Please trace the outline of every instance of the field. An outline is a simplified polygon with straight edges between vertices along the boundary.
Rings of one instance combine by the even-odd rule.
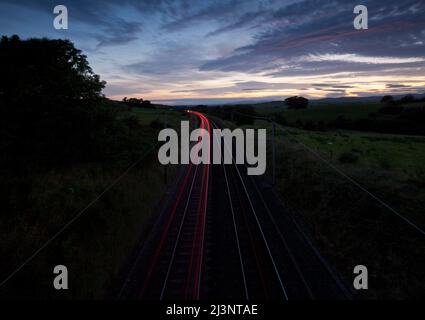
[[[341,104],[319,105],[313,105],[305,109],[296,110],[288,109],[284,106],[256,106],[256,112],[262,116],[274,116],[280,113],[289,123],[294,123],[298,120],[305,122],[308,121],[319,121],[328,122],[336,119],[340,116],[344,116],[353,120],[365,119],[368,118],[371,113],[376,113],[382,107],[382,103],[359,103],[355,104]],[[423,103],[412,103],[404,105],[406,108],[419,107],[423,106],[425,104]]]
[[[276,130],[277,142],[277,189],[297,218],[304,222],[314,240],[332,263],[344,277],[347,283],[352,282],[353,267],[358,264],[365,264],[369,269],[372,284],[369,291],[355,294],[360,298],[400,298],[419,295],[424,291],[425,266],[416,259],[423,254],[425,247],[417,231],[396,214],[403,216],[416,225],[425,228],[425,218],[423,209],[425,205],[425,137],[417,136],[342,130],[313,131],[278,125]],[[306,110],[280,110],[289,119],[328,121],[341,114],[354,118],[361,119],[377,109],[380,105],[364,106],[334,106],[312,107]],[[271,125],[265,121],[256,120],[253,127],[268,128],[268,165],[267,178],[271,179]],[[257,112],[262,115],[274,113],[264,108],[258,108]],[[385,207],[382,202],[392,208],[397,214]],[[369,192],[378,198],[382,203],[371,197]],[[361,189],[350,178],[363,187]]]
[[[419,137],[403,135],[397,135],[370,133],[343,131],[342,130],[330,132],[308,132],[296,129],[288,129],[289,136],[294,137],[310,146],[323,152],[331,161],[341,162],[341,155],[351,153],[355,156],[350,166],[358,166],[372,170],[386,170],[414,176],[424,174],[425,166],[424,162],[425,156],[425,137]],[[282,136],[286,133],[282,132]]]

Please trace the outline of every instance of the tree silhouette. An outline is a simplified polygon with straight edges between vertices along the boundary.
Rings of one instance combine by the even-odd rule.
[[[156,108],[151,103],[149,100],[144,100],[141,98],[130,98],[124,97],[122,101],[131,108],[134,107],[154,108]]]
[[[400,99],[400,103],[412,103],[416,101],[414,96],[410,94],[407,95]]]
[[[394,103],[394,99],[393,96],[389,95],[385,95],[381,100],[381,103],[390,104]]]
[[[104,157],[120,148],[113,143],[122,143],[115,135],[128,129],[119,127],[124,124],[118,121],[114,111],[106,107],[107,101],[101,92],[105,84],[91,69],[85,55],[67,40],[34,39],[22,40],[17,36],[0,38],[0,146],[4,148],[0,160],[0,164],[23,165],[42,163],[47,165],[83,161],[89,161]]]
[[[94,74],[87,61],[86,57],[68,40],[60,40],[38,39],[21,40],[17,35],[10,37],[2,37],[0,44],[0,69],[1,73],[0,88],[2,99],[12,102],[33,99],[47,103],[52,100],[56,103],[60,101],[69,103],[78,102],[91,102],[101,97],[101,91],[106,83],[99,80],[99,76]]]
[[[310,102],[306,98],[297,96],[293,96],[286,99],[285,98],[285,103],[288,107],[288,109],[304,109],[308,107],[308,103]]]

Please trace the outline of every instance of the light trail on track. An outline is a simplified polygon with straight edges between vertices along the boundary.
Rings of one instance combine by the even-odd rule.
[[[164,206],[155,219],[155,228],[150,230],[149,239],[138,253],[132,279],[125,296],[154,300],[198,300],[223,298],[257,300],[334,298],[341,299],[349,298],[337,277],[329,267],[271,190],[245,174],[244,166],[236,164],[233,155],[231,164],[225,165],[223,161],[220,166],[211,166],[213,139],[217,139],[212,129],[221,129],[215,123],[199,112],[187,111],[192,120],[196,118],[196,127],[203,129],[193,141],[191,152],[204,152],[202,159],[208,158],[207,163],[197,162],[182,166],[178,176],[170,190],[164,197]],[[225,143],[224,147],[232,153],[231,147]],[[201,145],[208,138],[208,147]]]
[[[190,258],[188,260],[182,289],[183,289],[181,296],[187,299],[192,299],[197,300],[200,298],[204,256],[206,225],[206,220],[208,204],[209,181],[210,169],[209,163],[205,164],[194,164],[190,163],[187,167],[182,184],[178,188],[176,199],[172,205],[160,234],[159,240],[152,257],[149,261],[145,279],[142,286],[139,296],[141,298],[145,297],[147,291],[152,291],[153,283],[157,281],[158,273],[158,269],[165,258],[168,261],[166,274],[163,278],[159,298],[162,299],[167,297],[167,290],[170,290],[169,282],[176,264],[176,260],[179,255],[185,255],[184,249],[187,245],[182,238],[191,238]],[[197,112],[188,112],[188,114],[199,120],[199,127],[202,131],[201,135],[195,145],[200,146],[200,150],[203,150],[201,143],[205,143],[204,139],[211,137],[211,126],[209,120],[203,115]],[[173,243],[172,253],[170,257],[166,257],[169,250],[170,242]],[[188,214],[194,204],[196,205],[196,214]],[[175,241],[171,241],[174,236],[173,232],[178,224],[178,230]],[[186,198],[184,209],[182,209],[182,198]],[[210,158],[210,148],[207,148],[207,157]],[[199,168],[202,174],[197,174]],[[212,144],[208,142],[208,147]],[[191,179],[191,183],[187,182]],[[151,296],[150,292],[147,296]],[[193,175],[193,178],[188,178]]]

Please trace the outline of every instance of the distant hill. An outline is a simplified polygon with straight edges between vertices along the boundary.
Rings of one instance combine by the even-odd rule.
[[[313,99],[309,99],[310,106],[334,105],[341,104],[356,104],[375,103],[380,102],[384,94],[380,95],[361,97],[343,97],[329,98]],[[242,100],[220,104],[218,103],[211,104],[207,103],[201,103],[198,105],[205,105],[210,107],[229,106],[239,106],[250,105],[256,108],[280,108],[278,107],[287,108],[284,102],[284,98],[280,101],[276,100],[268,101]],[[193,107],[196,105],[188,105],[181,104],[179,105],[174,105],[174,107],[184,109],[188,107]],[[412,94],[415,98],[420,99],[425,98],[425,93],[421,94]],[[392,96],[397,100],[407,95],[407,93],[403,94],[395,95]]]
[[[369,103],[378,102],[382,99],[383,95],[382,95],[377,96],[357,97],[346,97],[330,98],[326,98],[314,100],[310,100],[310,104],[312,105],[335,104],[355,104],[360,103],[358,104]],[[425,93],[423,94],[411,94],[416,98],[420,98],[420,99],[425,97]],[[406,96],[406,94],[402,94],[400,95],[393,95],[394,99],[399,99],[405,96]]]
[[[363,97],[343,97],[329,98],[313,99],[309,99],[311,106],[327,105],[332,104],[354,104],[375,103],[380,101],[384,95],[385,94],[380,95]],[[251,105],[257,108],[267,108],[286,107],[283,101],[284,99],[283,97],[281,101],[275,100],[268,101],[264,100],[241,100],[232,102],[220,103],[207,103],[207,101],[204,103],[199,103],[199,105],[206,105],[211,107],[222,106],[234,106]],[[178,105],[174,105],[174,107],[183,108],[192,107],[197,104],[180,104]],[[421,94],[411,94],[416,98],[425,98],[425,93]],[[396,99],[399,99],[407,95],[407,93],[403,94],[395,95],[392,96]]]

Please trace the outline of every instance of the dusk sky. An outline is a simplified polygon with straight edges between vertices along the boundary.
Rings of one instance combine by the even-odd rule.
[[[385,93],[425,93],[425,1],[382,0],[366,1],[265,0],[261,1],[241,0],[212,1],[208,0],[187,1],[183,0],[108,0],[100,1],[0,0],[0,35],[18,34],[21,38],[37,37],[68,38],[86,54],[93,69],[107,84],[104,93],[109,98],[137,97],[170,104],[216,103],[245,100],[280,100],[291,95],[301,95],[311,98],[347,96],[381,95]],[[66,5],[69,12],[69,30],[55,30],[53,26],[53,7],[60,4]],[[369,13],[369,30],[355,30],[353,26],[354,7],[359,4],[367,5]]]

